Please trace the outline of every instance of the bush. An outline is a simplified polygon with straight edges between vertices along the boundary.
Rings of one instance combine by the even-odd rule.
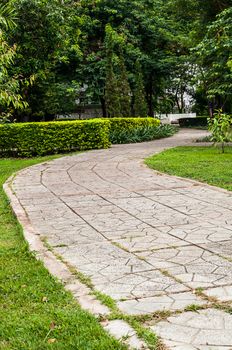
[[[13,123],[0,125],[0,156],[18,156],[27,157],[73,151],[78,150],[97,149],[110,147],[110,143],[132,143],[152,140],[173,135],[175,128],[167,125],[161,127],[159,120],[152,118],[114,118],[112,119],[98,119],[71,121],[43,122],[37,123]]]
[[[189,118],[183,118],[179,119],[179,123],[180,127],[207,127],[208,123],[208,118],[206,115],[205,117]]]
[[[94,119],[95,120],[81,121],[46,122],[38,123],[20,123],[0,125],[0,155],[13,155],[31,157],[29,156],[52,154],[62,152],[68,152],[76,150],[81,150],[107,148],[110,144],[109,139],[109,128],[110,124],[108,120]]]
[[[224,113],[222,112],[224,111],[220,110],[214,115],[214,118],[210,119],[209,117],[209,129],[212,133],[211,141],[215,142],[216,143],[221,143],[222,149],[223,154],[225,150],[225,143],[230,142],[232,142],[232,116]]]
[[[136,129],[142,127],[156,127],[160,125],[160,120],[152,118],[111,118],[113,119],[109,119],[110,123],[110,130],[114,132],[118,132],[127,131],[134,129]]]
[[[127,130],[128,129],[122,129],[121,131],[118,129],[115,130],[111,129],[110,134],[110,140],[112,144],[117,144],[136,143],[140,142],[149,141],[166,137],[172,136],[177,130],[177,128],[173,126],[169,125],[160,125],[158,126],[144,126],[146,127],[141,126],[136,128]]]

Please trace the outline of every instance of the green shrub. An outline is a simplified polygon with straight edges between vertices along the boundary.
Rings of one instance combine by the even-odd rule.
[[[132,129],[136,129],[140,127],[156,127],[160,125],[160,120],[152,118],[111,118],[113,119],[109,119],[110,123],[110,130],[112,130],[114,132],[118,132],[127,131]]]
[[[146,127],[141,126],[137,128],[126,130],[128,129],[116,130],[118,129],[114,130],[111,129],[110,134],[110,140],[112,144],[117,144],[136,143],[158,139],[171,136],[177,131],[177,128],[173,126],[169,125],[160,125],[158,126],[144,126]]]
[[[27,157],[73,151],[78,150],[97,149],[110,147],[110,143],[125,143],[140,142],[170,136],[173,132],[174,128],[169,126],[160,126],[160,121],[153,118],[115,118],[111,119],[94,119],[88,120],[47,122],[35,123],[13,123],[0,125],[0,156],[18,156]]]
[[[207,127],[208,123],[208,117],[206,116],[202,116],[204,117],[190,118],[183,118],[179,119],[179,123],[180,127]]]
[[[213,118],[209,118],[208,120],[209,124],[209,129],[212,133],[211,140],[215,143],[221,143],[222,150],[223,154],[225,150],[225,143],[230,142],[232,142],[232,116],[224,113],[223,112],[222,110],[218,110],[217,113],[215,113]]]
[[[62,152],[67,152],[77,150],[95,149],[106,148],[110,146],[109,137],[109,126],[110,124],[108,120],[94,119],[95,120],[81,121],[46,122],[38,123],[20,123],[0,125],[0,155],[13,155],[31,157],[29,156],[51,154]]]

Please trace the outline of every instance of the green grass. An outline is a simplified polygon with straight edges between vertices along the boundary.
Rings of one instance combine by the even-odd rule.
[[[69,293],[64,290],[63,286],[52,277],[43,266],[41,262],[38,262],[28,250],[28,246],[24,240],[21,228],[11,212],[8,201],[2,189],[2,185],[11,174],[23,168],[56,157],[46,157],[33,159],[0,159],[0,278],[0,350],[44,350],[48,349],[63,350],[121,350],[125,348],[103,330],[95,318],[80,308]]]
[[[146,164],[150,167],[161,172],[186,178],[198,180],[219,187],[232,191],[232,147],[226,147],[226,153],[222,154],[220,149],[212,146],[213,147],[179,147],[165,151],[146,160]]]

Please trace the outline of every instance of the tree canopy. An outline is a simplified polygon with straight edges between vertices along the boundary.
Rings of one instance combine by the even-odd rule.
[[[51,119],[57,114],[75,111],[77,103],[101,105],[103,116],[112,115],[151,115],[172,112],[175,108],[181,113],[185,111],[184,94],[195,100],[195,110],[200,113],[205,113],[216,108],[231,112],[232,108],[231,88],[232,60],[232,0],[130,0],[120,0],[116,1],[102,0],[4,0],[0,8],[0,48],[1,52],[0,69],[1,73],[0,84],[0,113],[12,113],[17,120],[42,120]]]

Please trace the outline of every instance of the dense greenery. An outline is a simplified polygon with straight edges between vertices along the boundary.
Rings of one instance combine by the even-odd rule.
[[[43,122],[13,123],[6,123],[0,126],[0,156],[12,155],[17,156],[30,157],[35,155],[39,156],[64,152],[68,152],[78,150],[100,149],[109,147],[111,143],[139,142],[169,136],[173,134],[174,128],[166,126],[161,127],[159,120],[152,118],[113,118],[111,119],[96,119],[77,121]]]
[[[232,142],[232,116],[228,114],[223,113],[220,109],[214,116],[214,118],[210,118],[209,121],[209,130],[210,130],[212,134],[211,141],[212,141],[217,144],[218,143],[220,143],[222,147],[222,151],[224,154],[225,150],[225,143],[228,142]]]
[[[81,104],[100,104],[102,108],[102,117],[113,116],[120,117],[125,115],[144,116],[174,111],[185,112],[184,97],[186,93],[196,101],[195,110],[202,114],[213,113],[215,108],[230,112],[232,108],[231,85],[232,65],[231,61],[232,11],[232,0],[193,0],[189,1],[179,0],[120,0],[116,1],[102,0],[3,0],[0,9],[0,50],[2,58],[0,62],[0,112],[2,116],[13,116],[19,121],[52,119],[56,113],[70,112],[76,109],[76,100]]]
[[[200,116],[202,117],[194,118],[181,118],[179,119],[179,123],[180,127],[192,127],[192,128],[196,127],[200,127],[207,128],[208,124],[208,117],[206,116]]]
[[[183,177],[197,180],[232,191],[232,147],[226,147],[226,152],[222,155],[220,149],[210,146],[212,147],[179,147],[165,151],[148,159],[146,162],[150,167],[161,172]]]
[[[96,119],[88,121],[58,122],[24,123],[17,123],[0,125],[0,154],[6,155],[13,154],[19,156],[24,156],[29,157],[35,155],[42,155],[79,150],[107,148],[110,145],[109,140],[109,122],[106,120],[101,120]]]
[[[178,129],[173,126],[169,125],[161,125],[157,127],[151,126],[138,127],[131,130],[127,130],[127,129],[121,131],[112,129],[111,133],[110,134],[110,140],[112,144],[119,144],[136,143],[158,139],[173,136],[177,130]]]
[[[128,131],[136,128],[143,127],[154,127],[154,128],[160,125],[160,121],[158,119],[150,118],[112,118],[114,119],[109,119],[110,123],[110,129],[114,131],[120,131],[118,132],[124,131]]]
[[[10,175],[23,168],[52,158],[47,157],[27,160],[5,159],[0,159],[0,290],[0,350],[46,350],[50,349],[63,350],[71,350],[75,349],[84,350],[121,350],[126,349],[102,330],[103,329],[94,317],[82,310],[69,293],[65,292],[64,288],[50,275],[41,262],[35,260],[34,255],[28,251],[27,245],[23,238],[22,231],[10,209],[8,200],[3,192],[2,185]]]
[[[159,131],[160,121],[156,119],[152,118],[113,118],[109,119],[110,123],[110,142],[114,144],[129,143],[140,142],[154,139],[158,137],[159,134],[161,138],[167,135]]]

